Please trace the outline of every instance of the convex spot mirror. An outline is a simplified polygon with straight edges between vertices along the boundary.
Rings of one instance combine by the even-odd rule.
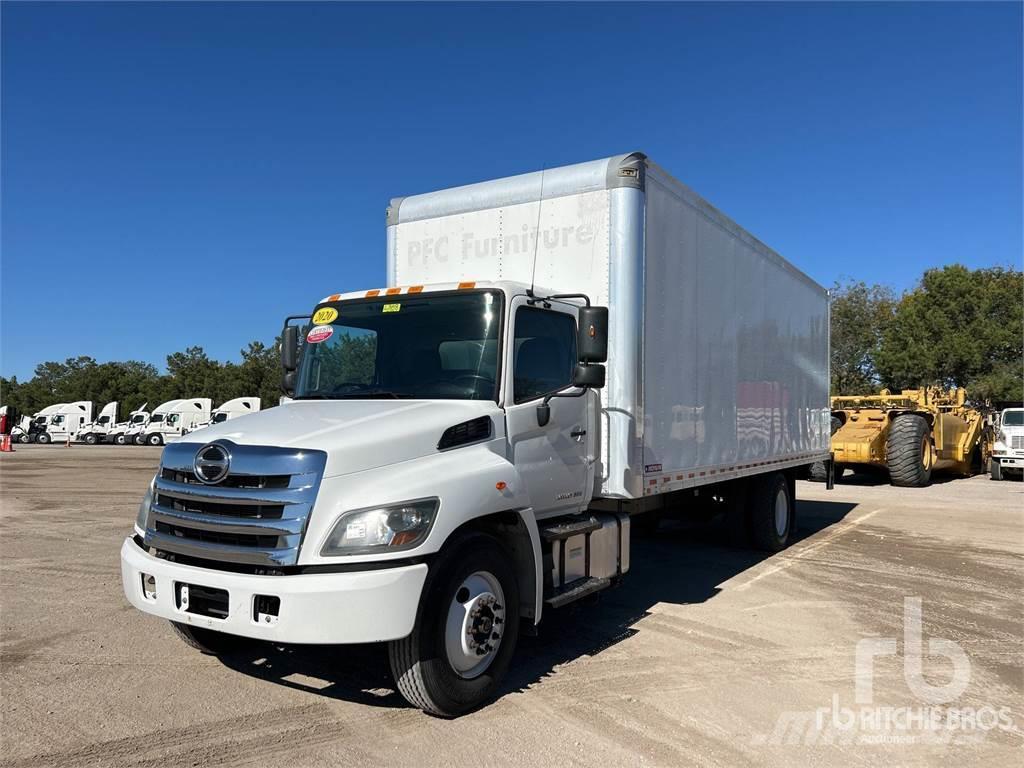
[[[586,306],[578,309],[578,358],[581,363],[605,363],[608,355],[608,307]]]
[[[604,365],[595,364],[583,365],[576,365],[573,376],[573,386],[580,387],[598,389],[605,387],[606,375],[606,370]]]

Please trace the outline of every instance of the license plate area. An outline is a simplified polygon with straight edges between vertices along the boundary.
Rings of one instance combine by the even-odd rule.
[[[229,596],[227,590],[183,583],[175,583],[175,600],[178,608],[189,613],[219,619],[226,619],[229,614]]]

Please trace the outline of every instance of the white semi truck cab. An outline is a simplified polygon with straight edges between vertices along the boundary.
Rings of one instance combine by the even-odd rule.
[[[239,397],[224,402],[213,411],[209,420],[198,423],[186,430],[186,434],[213,424],[219,424],[230,419],[249,414],[259,412],[261,407],[261,399],[256,397]]]
[[[18,425],[11,432],[12,439],[24,444],[37,441],[40,435],[45,434],[51,416],[59,409],[66,404],[59,403],[44,408],[30,417],[22,417]],[[48,442],[48,435],[43,442]]]
[[[828,302],[826,291],[638,153],[394,201],[388,213],[388,288],[329,294],[282,332],[282,405],[208,427],[167,445],[120,556],[124,593],[138,610],[168,620],[187,643],[207,653],[221,653],[249,642],[340,644],[386,641],[397,688],[411,703],[438,716],[458,716],[493,697],[512,658],[520,628],[532,629],[546,613],[611,586],[629,571],[631,515],[681,508],[728,515],[752,546],[775,552],[788,544],[795,528],[795,479],[817,460],[829,463]]]
[[[104,406],[94,422],[90,422],[82,426],[77,435],[78,440],[90,445],[105,442],[116,428],[116,424],[118,401],[112,401]]]
[[[39,433],[35,440],[40,443],[59,442],[65,442],[76,439],[77,434],[84,425],[92,421],[93,405],[92,401],[76,401],[76,402],[64,404],[51,413],[48,419],[45,432]]]
[[[1002,480],[1006,474],[1017,475],[1024,473],[1024,408],[1009,408],[1001,411],[990,460],[989,471],[992,480]]]
[[[148,402],[130,413],[127,421],[117,424],[110,435],[111,441],[119,445],[128,444],[134,444],[144,430],[150,419],[150,413],[147,409]]]
[[[154,411],[150,420],[144,431],[144,443],[153,446],[159,446],[182,436],[199,424],[210,420],[212,402],[210,398],[192,398],[171,401],[162,405]]]

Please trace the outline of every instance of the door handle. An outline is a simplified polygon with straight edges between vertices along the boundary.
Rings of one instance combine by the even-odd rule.
[[[582,437],[587,434],[587,430],[583,429],[577,429],[570,433],[571,437],[576,438]]]

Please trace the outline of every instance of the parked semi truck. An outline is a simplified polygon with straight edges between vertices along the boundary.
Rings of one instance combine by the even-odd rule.
[[[108,437],[109,441],[119,445],[130,444],[134,442],[135,435],[139,434],[149,420],[150,414],[147,408],[148,402],[143,404],[140,408],[132,411],[129,415],[127,421],[118,423],[113,427]]]
[[[114,430],[116,425],[118,401],[112,401],[104,406],[95,420],[82,426],[77,435],[77,440],[90,445],[105,442]]]
[[[63,404],[54,410],[48,418],[45,430],[36,436],[36,442],[40,443],[61,442],[75,441],[78,432],[85,424],[92,421],[93,405],[92,401],[75,401],[77,402]]]
[[[21,417],[19,424],[12,429],[12,441],[23,443],[37,442],[38,436],[46,432],[50,417],[59,409],[66,404],[58,403],[44,408],[37,412],[31,417]]]
[[[1007,475],[1024,475],[1024,408],[1007,408],[1000,412],[997,428],[995,432],[988,468],[991,480],[1001,480]]]
[[[341,644],[386,641],[397,688],[408,701],[434,715],[456,716],[490,699],[510,664],[521,627],[531,630],[550,612],[620,581],[630,568],[631,516],[664,508],[721,511],[751,545],[774,553],[790,543],[795,523],[794,480],[816,461],[829,462],[828,294],[823,288],[638,152],[587,163],[395,200],[387,211],[387,288],[333,293],[318,302],[303,330],[291,323],[282,332],[283,387],[289,396],[281,406],[214,426],[167,446],[121,553],[123,589],[132,606],[169,621],[187,643],[210,654],[255,641]]]
[[[239,397],[224,402],[213,411],[209,420],[197,423],[186,431],[186,434],[213,424],[218,424],[233,418],[260,411],[261,405],[261,399],[252,397]]]
[[[154,411],[149,423],[144,428],[144,444],[158,446],[182,436],[197,424],[209,421],[212,404],[211,398],[177,399],[164,404]]]

